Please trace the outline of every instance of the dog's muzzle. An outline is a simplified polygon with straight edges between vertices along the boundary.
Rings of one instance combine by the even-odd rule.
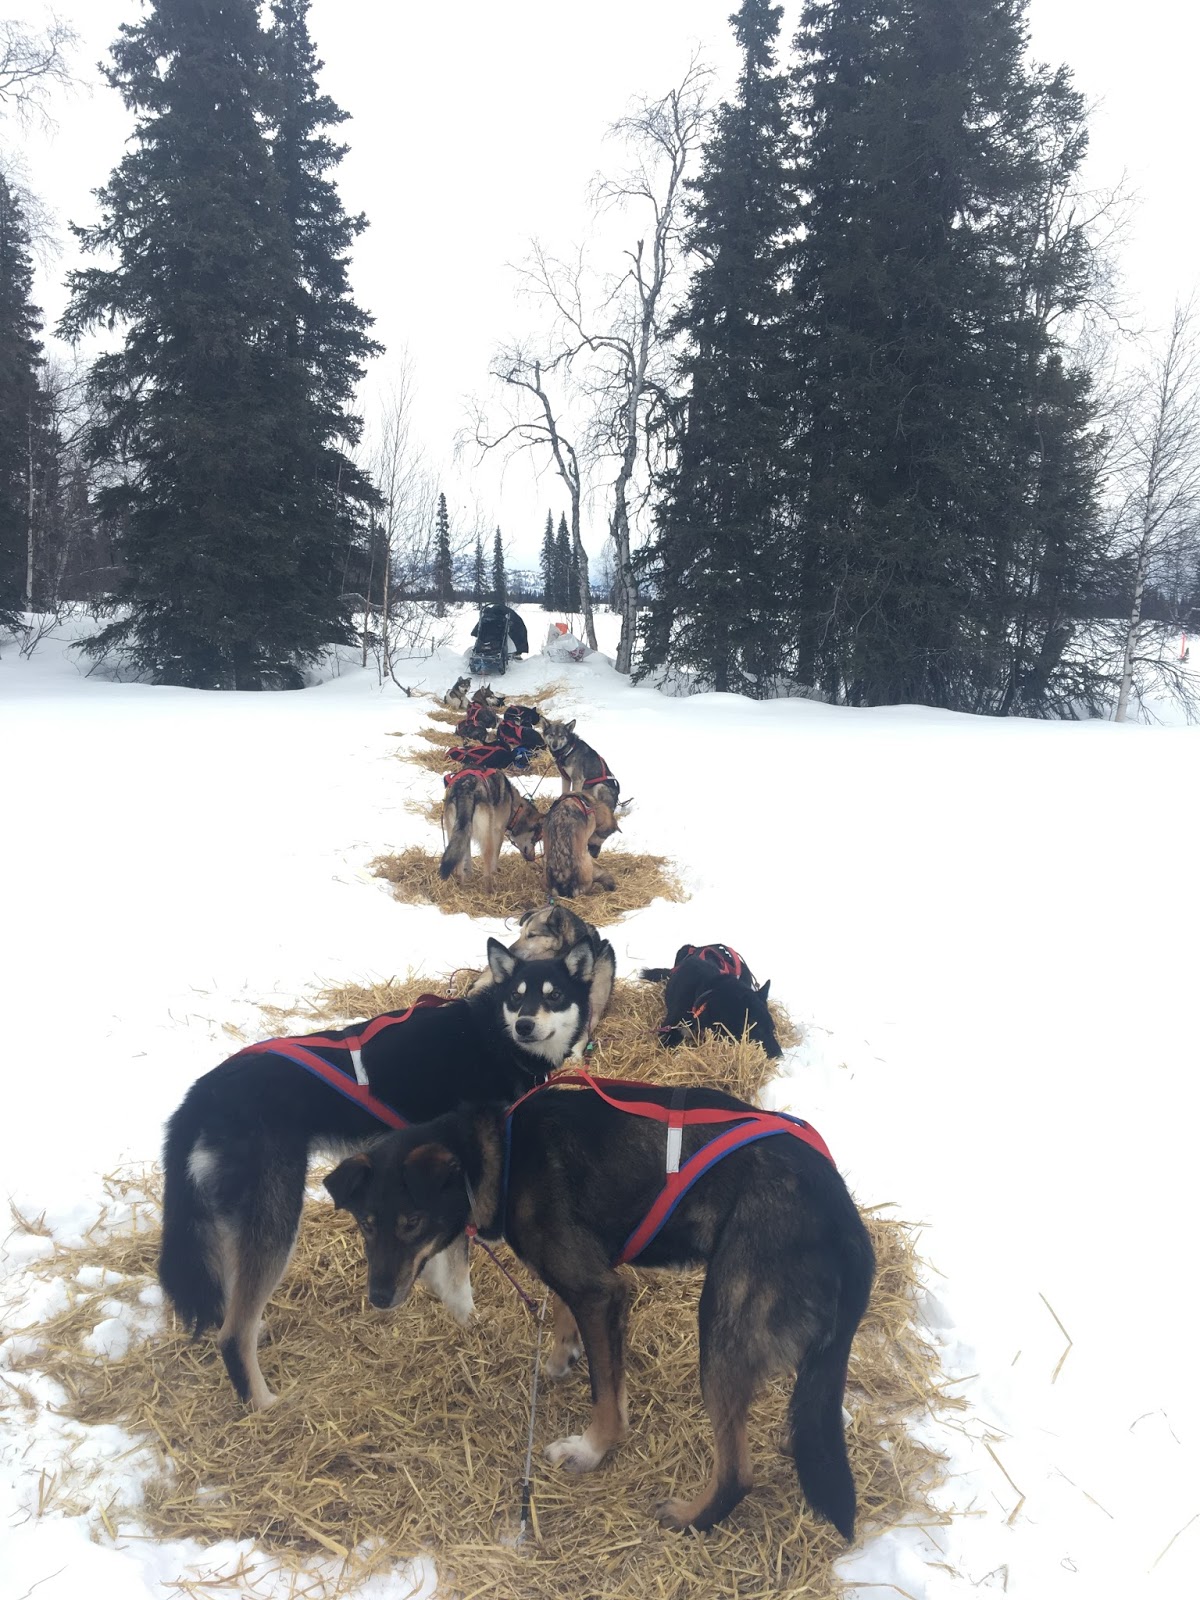
[[[514,1030],[519,1039],[526,1040],[533,1039],[536,1029],[536,1024],[532,1018],[522,1016],[517,1019],[514,1025]]]

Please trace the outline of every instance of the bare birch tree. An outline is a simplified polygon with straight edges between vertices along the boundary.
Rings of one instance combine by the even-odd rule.
[[[511,398],[502,426],[492,426],[484,410],[476,405],[472,426],[473,440],[480,450],[529,450],[539,454],[547,452],[567,492],[570,509],[570,537],[578,578],[578,598],[587,643],[594,650],[597,646],[591,597],[589,560],[582,543],[581,512],[584,487],[584,462],[564,423],[565,407],[560,393],[552,395],[548,383],[569,378],[569,354],[560,351],[547,362],[521,344],[502,348],[491,364],[490,375],[507,389]]]
[[[1200,342],[1193,302],[1177,306],[1161,350],[1147,363],[1128,427],[1128,446],[1121,469],[1125,488],[1116,525],[1132,575],[1132,598],[1129,618],[1124,627],[1124,646],[1117,701],[1112,720],[1125,720],[1138,669],[1144,667],[1188,699],[1186,677],[1173,669],[1162,652],[1161,627],[1142,622],[1147,584],[1194,564],[1200,545]],[[1153,633],[1159,634],[1158,648],[1147,648]]]
[[[21,125],[50,125],[50,103],[55,90],[69,88],[75,82],[70,66],[70,53],[79,41],[73,28],[50,12],[43,31],[33,31],[23,23],[9,19],[0,20],[0,114],[13,115]]]
[[[571,372],[590,403],[591,419],[589,430],[594,452],[616,460],[609,525],[615,568],[614,600],[622,620],[615,666],[622,674],[631,672],[637,622],[637,594],[631,533],[633,486],[641,452],[655,435],[650,419],[670,414],[669,285],[684,259],[684,180],[700,151],[708,115],[705,94],[710,73],[693,59],[679,85],[659,99],[641,99],[609,132],[628,146],[632,163],[619,177],[597,179],[592,192],[597,213],[619,209],[642,233],[623,253],[624,268],[592,283],[581,256],[570,264],[552,258],[536,243],[525,273],[530,289],[552,307],[554,361]]]
[[[374,427],[370,461],[371,476],[383,499],[374,524],[363,621],[363,665],[374,643],[382,677],[393,677],[397,654],[430,653],[449,637],[449,624],[436,627],[430,607],[417,597],[427,590],[432,562],[437,489],[414,431],[415,389],[411,365],[403,359],[394,382],[382,400]]]

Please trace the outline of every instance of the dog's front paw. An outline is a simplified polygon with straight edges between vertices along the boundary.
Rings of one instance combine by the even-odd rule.
[[[469,1289],[465,1296],[455,1296],[443,1298],[444,1307],[459,1326],[465,1328],[471,1325],[474,1315],[474,1303],[473,1294]]]
[[[571,1436],[555,1442],[545,1447],[544,1455],[551,1464],[563,1466],[566,1470],[577,1473],[587,1472],[598,1466],[603,1459],[603,1452],[599,1451],[583,1436]]]

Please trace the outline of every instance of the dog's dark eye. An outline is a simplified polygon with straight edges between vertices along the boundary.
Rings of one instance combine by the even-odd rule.
[[[409,1238],[419,1232],[423,1224],[424,1218],[420,1213],[407,1217],[397,1217],[395,1225],[395,1230],[397,1238]]]
[[[563,997],[560,991],[556,989],[551,989],[545,998],[550,1005],[557,1005],[562,1001]]]

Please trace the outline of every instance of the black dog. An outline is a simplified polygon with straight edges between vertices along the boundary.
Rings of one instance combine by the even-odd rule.
[[[682,946],[671,969],[645,968],[641,975],[645,981],[667,982],[664,996],[665,1020],[659,1031],[661,1042],[670,1048],[717,1027],[739,1040],[746,1034],[762,1046],[770,1060],[783,1054],[767,1002],[771,982],[756,987],[753,975],[738,953],[722,945],[696,946]]]
[[[355,1027],[252,1045],[208,1072],[194,1084],[166,1126],[163,1229],[158,1277],[181,1317],[196,1333],[218,1323],[221,1352],[237,1394],[257,1409],[274,1399],[261,1374],[256,1347],[262,1312],[289,1260],[299,1224],[309,1157],[320,1150],[340,1155],[404,1120],[423,1121],[467,1102],[515,1098],[556,1068],[587,1035],[593,955],[587,943],[572,949],[560,960],[520,962],[492,938],[487,953],[495,984],[456,1002],[426,997],[407,1013],[392,1012]],[[460,1321],[473,1309],[464,1249],[431,1266],[428,1284]]]
[[[627,1432],[624,1336],[632,1284],[614,1265],[630,1260],[654,1268],[708,1267],[699,1303],[700,1382],[717,1443],[712,1480],[698,1498],[660,1505],[659,1516],[669,1527],[707,1529],[728,1514],[751,1486],[746,1437],[747,1414],[757,1390],[775,1372],[796,1372],[790,1407],[792,1457],[808,1503],[852,1539],[857,1499],[845,1447],[842,1408],[850,1346],[868,1301],[875,1263],[867,1229],[819,1136],[796,1120],[763,1113],[719,1091],[608,1083],[604,1090],[625,1103],[616,1107],[595,1091],[555,1087],[537,1091],[510,1114],[500,1107],[465,1109],[386,1137],[341,1164],[325,1181],[336,1205],[353,1213],[364,1235],[371,1303],[382,1306],[402,1304],[423,1264],[474,1227],[482,1237],[503,1237],[574,1315],[588,1358],[594,1410],[586,1433],[549,1445],[546,1456],[578,1472],[593,1469]],[[676,1139],[682,1180],[691,1174],[686,1162],[715,1137],[732,1138],[734,1125],[748,1134],[662,1214],[665,1150]],[[670,1115],[684,1119],[678,1133],[661,1125]],[[715,1124],[686,1120],[716,1109]],[[505,1160],[506,1119],[512,1139]]]

